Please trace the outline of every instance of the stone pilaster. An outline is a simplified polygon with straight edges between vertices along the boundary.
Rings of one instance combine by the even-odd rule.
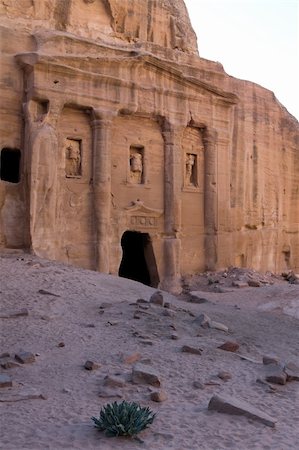
[[[204,196],[204,213],[205,235],[205,252],[206,270],[215,270],[217,262],[217,241],[218,221],[217,192],[218,188],[217,184],[217,134],[215,130],[207,128],[205,129],[203,139],[205,151],[205,173]]]
[[[92,122],[93,136],[93,178],[94,200],[95,221],[96,241],[96,268],[99,272],[108,273],[110,268],[109,259],[110,247],[109,243],[111,210],[111,134],[113,119],[116,114],[110,111],[106,111],[94,110]]]
[[[164,182],[164,230],[165,234],[164,241],[164,276],[161,282],[161,288],[176,294],[181,292],[181,278],[180,265],[181,243],[180,237],[181,227],[181,201],[182,179],[182,155],[181,144],[184,127],[178,125],[174,125],[167,122],[164,125],[162,132],[164,140],[164,161],[165,165]]]

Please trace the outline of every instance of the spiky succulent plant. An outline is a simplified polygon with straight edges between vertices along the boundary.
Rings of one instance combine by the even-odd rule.
[[[105,431],[106,436],[135,436],[153,422],[155,415],[148,407],[141,407],[138,403],[123,401],[121,403],[113,402],[112,404],[108,404],[101,409],[99,418],[94,417],[90,418],[94,421],[96,427],[101,431]]]

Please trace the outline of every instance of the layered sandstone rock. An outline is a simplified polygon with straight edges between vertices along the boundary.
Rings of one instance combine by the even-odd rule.
[[[299,124],[275,98],[273,93],[255,84],[228,76],[220,64],[199,58],[195,38],[183,0],[70,0],[53,2],[33,0],[1,0],[1,150],[0,211],[0,247],[29,248],[39,255],[106,272],[116,273],[171,290],[180,291],[180,275],[233,265],[276,271],[299,268]]]

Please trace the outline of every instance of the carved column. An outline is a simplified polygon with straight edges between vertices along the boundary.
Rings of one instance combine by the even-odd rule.
[[[203,140],[205,151],[205,175],[204,198],[204,213],[205,235],[205,252],[206,270],[215,270],[217,262],[217,243],[218,221],[218,197],[217,193],[218,189],[217,184],[217,131],[208,128],[204,130]]]
[[[164,151],[164,163],[165,167],[164,180],[164,205],[165,210],[164,214],[165,220],[164,233],[165,231],[164,246],[164,278],[161,284],[161,288],[176,294],[181,292],[180,254],[181,252],[181,241],[179,237],[181,230],[181,201],[182,179],[182,157],[181,144],[184,127],[171,124],[167,122],[163,125]]]
[[[109,273],[109,235],[111,200],[111,132],[113,120],[115,113],[110,111],[104,111],[94,110],[92,123],[93,135],[93,178],[94,200],[95,221],[96,241],[96,269],[101,272],[105,273]]]

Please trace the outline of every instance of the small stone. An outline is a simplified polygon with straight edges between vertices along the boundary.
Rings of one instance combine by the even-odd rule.
[[[113,304],[108,302],[103,302],[99,307],[100,309],[104,309],[109,308],[113,306]]]
[[[248,286],[253,287],[261,287],[261,282],[257,280],[248,280]]]
[[[159,291],[156,291],[150,298],[150,303],[155,304],[161,306],[163,306],[164,302],[163,294]]]
[[[248,283],[247,282],[239,281],[233,281],[232,284],[232,286],[239,288],[244,288],[248,287]]]
[[[1,367],[5,369],[10,369],[12,368],[21,367],[21,365],[14,361],[6,361],[6,362],[1,364]]]
[[[165,302],[164,304],[164,308],[170,309],[171,307],[171,303],[169,302]]]
[[[150,398],[152,401],[159,402],[163,402],[167,400],[167,394],[163,391],[155,391],[150,394]]]
[[[0,355],[0,359],[6,358],[10,357],[10,353],[6,352],[5,352]]]
[[[119,387],[117,388],[123,387],[127,384],[126,383],[124,379],[118,376],[113,376],[107,375],[104,379],[104,386],[111,387],[109,388],[114,388]]]
[[[38,294],[39,293],[43,295],[48,295],[58,297],[60,297],[60,295],[56,294],[46,290],[42,289],[38,290]]]
[[[201,355],[203,350],[201,348],[197,348],[186,345],[184,345],[183,347],[182,345],[181,351],[187,353],[199,355]]]
[[[60,344],[59,342],[57,346],[61,348],[65,347],[65,343],[64,342],[60,342]]]
[[[96,370],[101,367],[100,366],[99,364],[94,362],[95,361],[87,360],[84,365],[84,368],[87,370]]]
[[[210,321],[210,325],[209,323],[210,328],[215,329],[226,332],[230,331],[229,330],[229,328],[225,325],[221,323],[213,321]]]
[[[24,387],[19,390],[15,392],[13,391],[9,391],[5,393],[4,392],[2,393],[0,398],[0,402],[15,402],[29,400],[33,400],[38,399],[47,400],[47,396],[41,393],[35,389],[33,388]]]
[[[193,383],[193,387],[196,389],[205,389],[205,385],[200,381],[199,380],[195,380]]]
[[[217,376],[221,379],[226,382],[227,381],[231,379],[232,377],[231,373],[229,372],[224,371],[220,371]]]
[[[0,388],[11,387],[13,386],[12,381],[9,375],[4,374],[0,374]]]
[[[268,415],[244,401],[236,399],[232,397],[227,397],[214,395],[209,402],[208,409],[224,413],[236,415],[243,415],[251,419],[259,421],[270,427],[274,427],[277,420]]]
[[[119,324],[119,321],[115,320],[109,320],[107,323],[108,327],[110,325],[111,326],[115,326]]]
[[[199,325],[204,328],[209,328],[210,326],[211,321],[210,317],[203,313],[204,314],[201,314],[197,317],[194,319],[194,323],[198,324]]]
[[[299,381],[299,366],[292,362],[288,362],[283,369],[287,376],[287,381]]]
[[[153,341],[152,341],[148,339],[144,339],[140,341],[141,344],[151,346],[153,345]]]
[[[190,297],[189,295],[188,299],[190,303],[201,304],[206,303],[209,301],[204,297],[202,297],[201,292],[193,291],[194,292],[190,292]]]
[[[141,319],[141,317],[139,313],[137,312],[135,312],[133,316],[133,319],[137,319],[137,320]]]
[[[113,397],[122,398],[123,396],[123,395],[119,390],[106,388],[101,388],[98,394],[99,397],[104,398],[108,398]]]
[[[225,343],[218,347],[220,349],[231,352],[236,352],[239,348],[239,344],[236,342],[230,341],[226,341]]]
[[[266,365],[275,364],[279,364],[279,360],[278,357],[272,356],[263,356],[263,364]]]
[[[26,364],[35,362],[36,359],[34,354],[29,352],[21,352],[15,355],[15,359],[22,364]]]
[[[282,365],[278,364],[270,364],[266,366],[267,368],[267,372],[266,381],[275,384],[285,385],[287,380],[287,375],[284,371],[284,367]]]
[[[150,303],[146,300],[142,298],[138,299],[137,299],[136,303],[139,305],[142,304],[146,304]]]
[[[27,308],[22,308],[22,309],[14,311],[0,312],[0,318],[7,318],[7,319],[20,317],[24,316],[28,316],[29,314],[29,312]]]
[[[161,383],[160,377],[159,376],[157,372],[152,368],[144,364],[138,363],[133,367],[132,374],[132,380],[134,384],[148,384],[156,387],[160,387]]]
[[[141,354],[138,352],[134,352],[136,353],[128,354],[123,356],[123,362],[126,364],[132,364],[140,360],[141,358]]]
[[[176,316],[176,312],[170,309],[166,309],[163,311],[163,315],[167,317],[174,317]]]
[[[178,340],[179,338],[178,334],[176,333],[172,333],[171,335],[171,339],[174,340]]]

